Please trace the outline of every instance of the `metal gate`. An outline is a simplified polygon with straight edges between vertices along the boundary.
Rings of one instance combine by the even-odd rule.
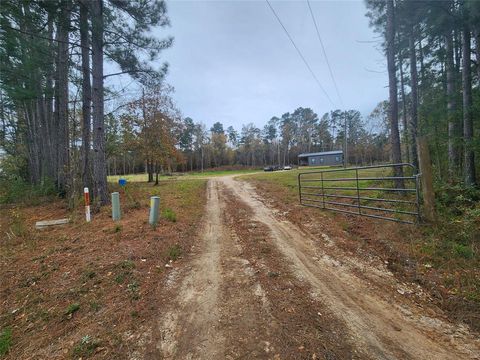
[[[419,177],[414,166],[407,163],[393,164],[303,172],[298,174],[298,180],[299,196],[301,205],[320,208],[350,214],[411,224],[418,222],[420,218],[419,197]],[[401,170],[401,176],[395,175]]]

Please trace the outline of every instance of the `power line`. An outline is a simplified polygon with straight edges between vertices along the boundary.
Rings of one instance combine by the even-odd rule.
[[[321,84],[317,77],[313,71],[305,58],[295,43],[293,39],[286,28],[283,24],[279,17],[270,3],[269,0],[265,0],[274,15],[278,21],[285,32],[287,36],[296,50],[314,79],[331,104],[335,107],[335,105]]]
[[[343,106],[343,101],[341,96],[331,68],[325,48],[322,40],[320,34],[315,17],[312,10],[309,0],[307,0],[308,7],[315,27],[317,35],[319,41],[329,70],[332,81],[333,81],[336,92],[342,106]]]

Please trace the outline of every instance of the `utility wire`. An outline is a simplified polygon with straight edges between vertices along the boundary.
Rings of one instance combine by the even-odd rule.
[[[320,34],[315,17],[312,10],[309,0],[307,0],[308,7],[315,27],[317,35],[319,41],[329,70],[331,78],[335,87],[336,92],[342,106],[343,106],[343,101],[341,96],[334,76],[331,68],[325,48],[322,40]]]
[[[305,58],[295,43],[293,39],[279,17],[270,3],[269,0],[265,0],[269,7],[288,37],[294,47],[301,58],[314,79],[331,104],[335,107],[335,105],[321,84],[317,77],[313,71]]]

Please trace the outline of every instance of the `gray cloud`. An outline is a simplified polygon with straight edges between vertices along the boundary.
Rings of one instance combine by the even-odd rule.
[[[301,106],[313,108],[320,115],[334,108],[327,99],[313,79],[275,18],[264,1],[168,1],[168,8],[172,26],[168,29],[159,30],[158,36],[174,35],[175,39],[174,47],[165,51],[163,59],[170,63],[170,72],[166,80],[176,88],[175,98],[184,115],[210,125],[216,121],[239,128],[243,123],[252,122],[261,127],[270,118]],[[355,1],[312,1],[311,4],[345,107],[358,109],[365,114],[372,110],[375,104],[387,97],[387,75],[366,70],[385,70],[382,56],[374,43],[362,43],[358,41],[374,40],[376,36],[369,27],[364,3]],[[306,1],[273,2],[272,5],[309,63],[336,106],[340,106],[310,15]]]

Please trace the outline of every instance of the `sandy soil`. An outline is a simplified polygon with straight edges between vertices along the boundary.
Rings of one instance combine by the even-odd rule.
[[[195,246],[190,266],[180,270],[172,269],[170,279],[174,279],[175,294],[159,323],[154,345],[156,356],[174,359],[304,358],[436,359],[480,359],[480,340],[464,326],[447,322],[436,315],[435,309],[421,308],[398,296],[398,289],[402,289],[393,276],[382,268],[374,268],[333,251],[331,240],[326,236],[319,240],[278,215],[277,211],[269,207],[248,183],[237,181],[230,176],[209,180],[204,228],[200,229],[201,241]],[[356,276],[360,268],[363,276]]]

